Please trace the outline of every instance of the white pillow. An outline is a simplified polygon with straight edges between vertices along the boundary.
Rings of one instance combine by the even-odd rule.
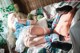
[[[36,10],[33,10],[29,13],[35,15],[36,15]]]
[[[47,21],[46,22],[47,18],[45,17],[44,17],[38,21],[38,24],[41,26],[46,28],[47,26],[48,28]]]

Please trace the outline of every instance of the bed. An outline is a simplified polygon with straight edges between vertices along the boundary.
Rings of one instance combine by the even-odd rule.
[[[55,14],[56,14],[55,8],[66,5],[70,5],[74,7],[76,4],[78,9],[79,7],[80,9],[80,2],[63,2],[62,0],[62,2],[51,4],[43,7],[47,12],[49,17],[51,18],[46,18],[46,16],[48,15],[45,16],[46,20],[45,21],[45,19],[41,18],[38,23],[42,26],[47,27],[48,27],[48,25],[46,21],[47,19],[48,21],[49,19],[49,21],[53,19]],[[35,15],[36,13],[36,11],[37,9],[33,10],[28,14],[32,14]],[[72,22],[71,25],[72,23],[71,28],[75,23],[74,19],[75,20],[74,18]],[[15,43],[14,38],[11,39],[14,41],[12,44],[12,48],[14,43],[15,45]],[[57,52],[57,53],[61,53],[59,52],[61,51]],[[45,22],[42,24],[40,23]],[[50,25],[50,27],[51,27],[51,26]],[[12,35],[12,37],[13,37],[13,36]],[[9,39],[8,38],[8,40],[9,40]]]

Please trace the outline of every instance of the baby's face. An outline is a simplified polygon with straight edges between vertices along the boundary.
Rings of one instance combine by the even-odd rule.
[[[19,23],[21,23],[26,22],[27,18],[23,19],[25,18],[21,18],[19,17],[17,18]]]

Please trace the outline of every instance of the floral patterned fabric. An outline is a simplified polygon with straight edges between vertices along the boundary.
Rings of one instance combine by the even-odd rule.
[[[15,11],[14,5],[12,0],[0,0],[0,36],[1,36],[5,39],[6,39],[7,31],[8,33],[7,22],[7,18],[10,13]]]

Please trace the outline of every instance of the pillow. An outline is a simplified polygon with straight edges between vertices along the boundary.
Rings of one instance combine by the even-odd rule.
[[[30,13],[30,14],[35,15],[36,15],[36,8],[34,11],[33,9]]]
[[[46,19],[48,18],[44,17],[40,19],[37,24],[38,24],[43,27],[46,28],[48,27]]]
[[[69,31],[71,23],[72,20],[76,11],[76,8],[73,8],[71,11],[66,14],[63,14],[60,19],[57,25],[54,30],[55,32],[59,34],[64,36],[68,36],[69,35]]]

